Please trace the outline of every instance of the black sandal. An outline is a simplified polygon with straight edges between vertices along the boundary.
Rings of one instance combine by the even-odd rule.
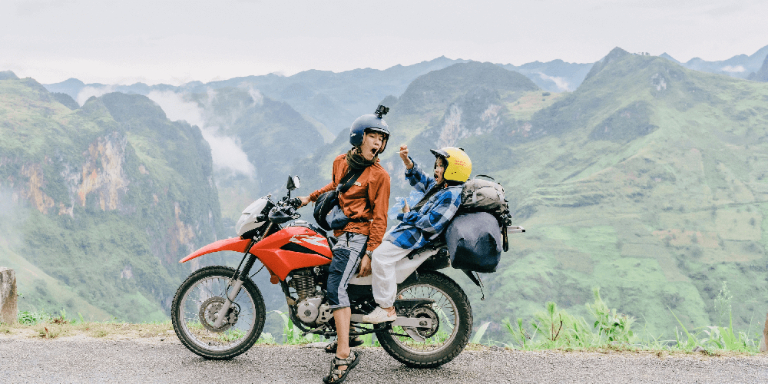
[[[353,338],[350,338],[349,342],[349,346],[350,348],[359,346],[364,344],[364,340],[357,336]],[[335,353],[338,345],[337,340],[334,340],[334,341],[328,344],[324,349],[326,353]]]
[[[349,373],[360,361],[361,352],[357,351],[350,351],[350,355],[347,359],[342,359],[335,357],[332,359],[329,374],[322,379],[325,384],[336,384],[344,381]],[[342,366],[348,367],[344,370],[337,369]]]

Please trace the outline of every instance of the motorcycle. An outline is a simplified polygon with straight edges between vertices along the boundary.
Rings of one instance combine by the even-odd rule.
[[[260,198],[246,208],[236,226],[238,237],[221,240],[205,246],[182,259],[181,264],[204,255],[221,251],[232,251],[244,253],[238,267],[212,266],[202,268],[192,273],[179,287],[173,300],[171,314],[174,330],[183,345],[196,354],[209,359],[230,359],[243,353],[253,346],[261,335],[266,319],[265,303],[259,289],[251,278],[265,267],[271,275],[271,283],[280,285],[285,296],[290,319],[302,332],[331,337],[336,336],[335,323],[326,298],[325,289],[332,253],[330,244],[337,240],[315,225],[301,220],[296,210],[302,204],[298,198],[291,198],[291,191],[299,187],[299,178],[295,176],[288,179],[286,196],[274,203],[270,195]],[[363,323],[362,318],[376,307],[371,290],[372,276],[352,278],[348,290],[352,311],[350,337],[374,333],[384,350],[395,359],[411,367],[437,367],[454,359],[465,347],[471,334],[473,320],[470,302],[461,287],[453,280],[437,270],[450,266],[450,259],[444,244],[435,243],[411,253],[397,264],[398,293],[394,304],[397,314],[396,321],[372,325]],[[250,273],[258,259],[262,265],[256,273]],[[521,227],[510,227],[511,232],[525,232]]]

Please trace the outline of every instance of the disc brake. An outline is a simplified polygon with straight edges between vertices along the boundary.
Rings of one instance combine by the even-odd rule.
[[[212,332],[223,332],[229,329],[237,322],[240,310],[238,305],[235,303],[226,313],[224,321],[220,327],[216,328],[214,325],[218,315],[226,301],[223,297],[211,297],[203,302],[199,311],[199,318],[203,327]]]

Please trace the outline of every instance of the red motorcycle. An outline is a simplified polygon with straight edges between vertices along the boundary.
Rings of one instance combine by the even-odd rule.
[[[288,179],[287,196],[274,203],[269,195],[259,199],[246,208],[236,226],[239,237],[217,241],[202,248],[182,259],[182,263],[217,251],[236,251],[244,255],[238,267],[213,266],[201,268],[190,275],[179,288],[172,303],[172,323],[179,340],[193,352],[208,359],[230,359],[247,351],[260,337],[265,323],[266,313],[264,301],[258,288],[251,278],[265,267],[271,275],[271,283],[280,285],[285,295],[290,317],[295,325],[304,332],[331,337],[336,335],[332,312],[327,303],[325,288],[332,255],[329,243],[335,240],[315,225],[300,220],[296,210],[300,205],[299,199],[290,197],[291,191],[299,186],[298,176]],[[436,270],[450,266],[449,255],[444,245],[433,244],[425,248],[417,250],[399,262],[397,267],[398,291],[395,306],[398,318],[393,322],[371,325],[362,323],[362,317],[376,307],[371,290],[371,276],[352,279],[349,288],[352,314],[350,336],[375,333],[380,344],[395,359],[411,367],[436,367],[451,361],[463,350],[469,339],[473,322],[470,302],[458,283]],[[258,259],[263,266],[255,273],[250,273]]]

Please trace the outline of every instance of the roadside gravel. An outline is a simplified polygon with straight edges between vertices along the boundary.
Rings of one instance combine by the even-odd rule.
[[[203,359],[189,352],[174,337],[127,340],[109,340],[80,337],[44,340],[0,336],[0,380],[4,383],[109,383],[113,382],[154,383],[198,382],[263,383],[319,383],[328,370],[330,356],[316,348],[292,346],[255,346],[246,354],[229,361],[212,361]],[[395,361],[380,348],[361,348],[363,360],[348,378],[347,383],[509,383],[753,383],[768,383],[768,356],[740,357],[708,357],[701,354],[659,357],[650,353],[527,352],[503,350],[465,351],[453,361],[437,369],[411,369]]]

